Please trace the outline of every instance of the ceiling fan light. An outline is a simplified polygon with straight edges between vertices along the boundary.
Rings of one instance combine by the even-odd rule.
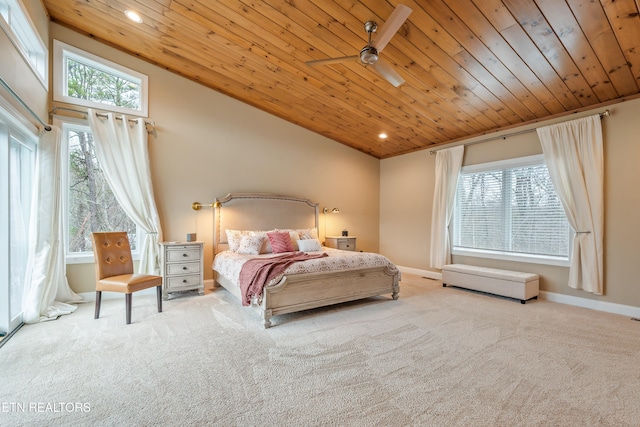
[[[367,46],[361,50],[360,57],[362,63],[365,64],[371,65],[375,63],[378,59],[378,53],[377,49],[371,46]]]

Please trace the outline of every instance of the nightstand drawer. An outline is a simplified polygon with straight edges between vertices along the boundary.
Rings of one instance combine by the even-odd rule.
[[[192,261],[196,261],[200,260],[200,250],[193,248],[172,248],[169,250],[167,250],[167,262]]]
[[[182,288],[192,288],[197,287],[201,285],[200,276],[198,275],[186,275],[182,276],[175,276],[167,277],[166,286],[168,291],[176,290]]]
[[[325,245],[328,247],[343,250],[356,251],[356,236],[327,236],[325,239]]]
[[[345,250],[355,250],[355,246],[353,242],[351,241],[342,241],[342,239],[338,240],[338,249]]]
[[[200,262],[188,262],[186,263],[177,263],[167,264],[166,269],[166,275],[177,275],[194,274],[200,272]]]

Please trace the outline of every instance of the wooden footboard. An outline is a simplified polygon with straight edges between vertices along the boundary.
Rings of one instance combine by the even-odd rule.
[[[297,312],[309,309],[381,295],[390,294],[394,300],[398,299],[399,289],[399,272],[390,270],[384,267],[376,267],[333,272],[314,273],[286,276],[278,283],[265,288],[260,306],[251,305],[254,309],[258,310],[263,319],[265,328],[269,328],[271,324],[271,317],[275,315]],[[240,289],[229,280],[218,274],[216,281],[241,301]]]

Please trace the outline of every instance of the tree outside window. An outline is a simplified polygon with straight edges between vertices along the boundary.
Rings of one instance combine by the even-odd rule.
[[[63,132],[63,141],[68,151],[68,165],[66,176],[68,186],[67,209],[67,248],[68,262],[87,262],[92,260],[92,246],[91,233],[103,231],[127,231],[134,255],[139,246],[139,235],[136,224],[127,216],[116,199],[107,182],[96,157],[93,136],[86,120],[57,117]],[[90,107],[121,113],[146,115],[148,79],[145,75],[54,39],[54,100],[81,106]]]
[[[127,231],[132,246],[132,250],[136,250],[136,225],[123,211],[107,183],[96,158],[92,134],[87,127],[67,125],[65,134],[67,138],[69,153],[68,234],[68,249],[70,253],[92,252],[91,233],[95,231]]]

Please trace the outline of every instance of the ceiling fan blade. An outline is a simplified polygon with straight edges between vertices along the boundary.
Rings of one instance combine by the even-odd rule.
[[[322,59],[318,60],[306,61],[306,64],[310,66],[321,65],[326,65],[335,63],[339,63],[352,61],[359,60],[359,55],[352,55],[354,56],[349,56],[333,58]]]
[[[375,39],[372,44],[380,53],[384,48],[406,20],[412,12],[412,9],[405,5],[399,4],[382,26]]]
[[[390,83],[394,86],[397,87],[404,83],[405,81],[394,69],[390,64],[381,59],[380,59],[372,65],[375,70]]]

